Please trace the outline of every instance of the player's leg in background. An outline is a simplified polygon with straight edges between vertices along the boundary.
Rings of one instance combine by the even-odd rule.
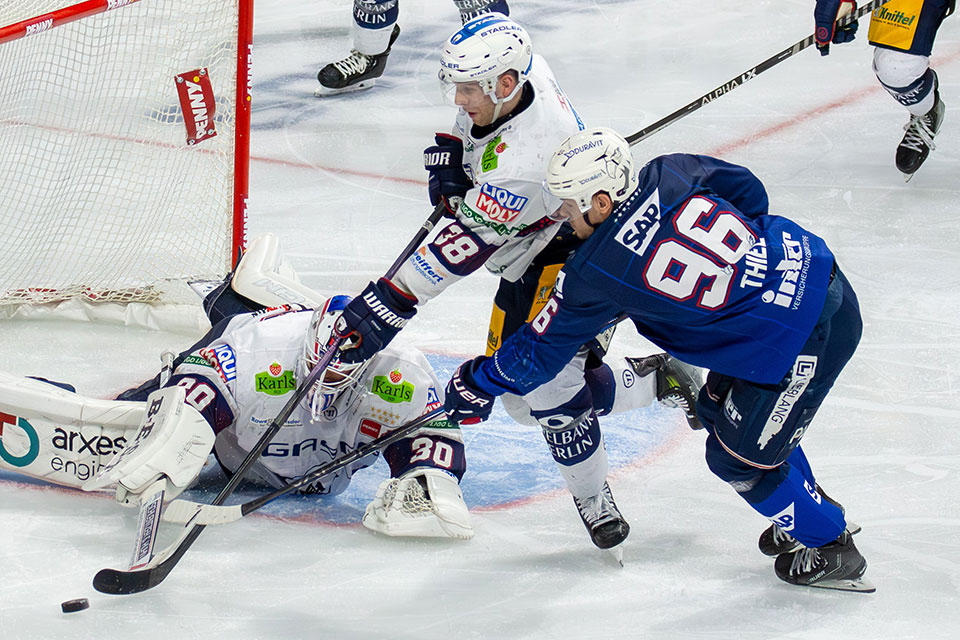
[[[509,8],[507,0],[453,0],[454,4],[460,12],[461,22],[463,24],[476,17],[485,13],[494,12],[498,12],[509,16]]]
[[[934,139],[942,124],[945,108],[939,94],[939,78],[928,63],[937,31],[944,18],[952,11],[954,0],[892,0],[872,14],[868,39],[875,46],[873,68],[880,83],[911,115],[904,128],[906,132],[896,151],[896,165],[908,181],[935,148]]]
[[[397,23],[399,12],[399,0],[354,0],[352,12],[353,20],[351,30],[353,48],[348,56],[338,61],[327,64],[318,73],[319,87],[316,92],[317,97],[328,96],[370,88],[375,84],[376,79],[383,75],[391,48],[399,35],[400,29]]]

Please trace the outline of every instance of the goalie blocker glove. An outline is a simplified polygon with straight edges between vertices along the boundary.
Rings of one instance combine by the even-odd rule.
[[[816,46],[822,55],[828,55],[830,43],[839,44],[846,43],[854,40],[858,26],[858,22],[854,21],[844,27],[837,27],[834,22],[848,14],[856,11],[857,5],[854,0],[817,0],[814,12],[815,22],[815,32]]]
[[[442,201],[446,209],[446,214],[452,216],[456,211],[465,194],[473,187],[473,183],[463,170],[463,143],[460,139],[448,134],[436,133],[435,138],[436,145],[424,149],[424,165],[429,173],[428,187],[430,202],[435,206]]]
[[[355,333],[360,340],[355,347],[341,352],[340,359],[343,363],[352,364],[367,360],[388,345],[395,336],[416,313],[416,299],[403,293],[385,278],[381,278],[376,282],[370,282],[361,294],[347,304],[336,324],[335,331],[339,337],[343,338]]]
[[[487,357],[480,356],[462,364],[456,371],[446,386],[444,410],[449,420],[455,423],[474,424],[489,419],[494,403],[494,396],[480,389],[474,380],[473,373]]]

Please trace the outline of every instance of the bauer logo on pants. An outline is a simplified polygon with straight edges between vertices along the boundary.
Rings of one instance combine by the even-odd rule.
[[[39,439],[35,429],[26,419],[0,412],[0,459],[13,467],[26,467],[36,459],[39,453]]]
[[[188,145],[192,145],[217,135],[214,124],[215,108],[215,98],[207,70],[203,68],[183,73],[175,76],[177,90],[187,134],[186,141]]]

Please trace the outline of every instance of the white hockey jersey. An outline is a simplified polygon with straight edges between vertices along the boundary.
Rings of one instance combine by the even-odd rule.
[[[245,452],[250,451],[286,403],[298,384],[297,366],[313,310],[291,311],[281,308],[233,317],[220,337],[192,354],[177,368],[171,382],[187,387],[187,402],[192,402],[219,432],[216,452],[222,464],[233,466],[220,452],[221,439]],[[419,350],[390,347],[373,357],[358,384],[343,393],[318,422],[311,422],[311,413],[306,399],[299,404],[258,461],[269,474],[256,474],[277,487],[369,442],[443,404],[442,387],[424,356]],[[375,462],[376,454],[360,460],[322,483],[324,493],[337,494],[346,488],[354,472]],[[430,423],[414,435],[437,434],[462,443],[459,427],[442,419]],[[209,409],[213,403],[207,383],[215,387],[217,398],[222,403],[218,418]],[[225,414],[233,419],[230,425],[216,424]]]
[[[527,108],[495,127],[474,128],[469,115],[461,108],[452,134],[464,141],[463,168],[476,186],[466,194],[457,212],[457,220],[448,224],[430,243],[422,246],[403,264],[393,281],[415,296],[420,304],[434,297],[451,284],[483,265],[492,273],[511,281],[519,279],[535,257],[550,240],[555,228],[546,218],[560,203],[545,193],[542,187],[548,161],[563,140],[584,127],[578,115],[561,89],[547,63],[541,56],[535,54],[528,80],[534,91],[533,101]]]

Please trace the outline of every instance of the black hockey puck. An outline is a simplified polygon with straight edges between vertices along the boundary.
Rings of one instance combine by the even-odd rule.
[[[89,608],[89,602],[87,598],[78,598],[80,599],[69,600],[61,603],[61,610],[65,613],[70,613],[80,611]]]

